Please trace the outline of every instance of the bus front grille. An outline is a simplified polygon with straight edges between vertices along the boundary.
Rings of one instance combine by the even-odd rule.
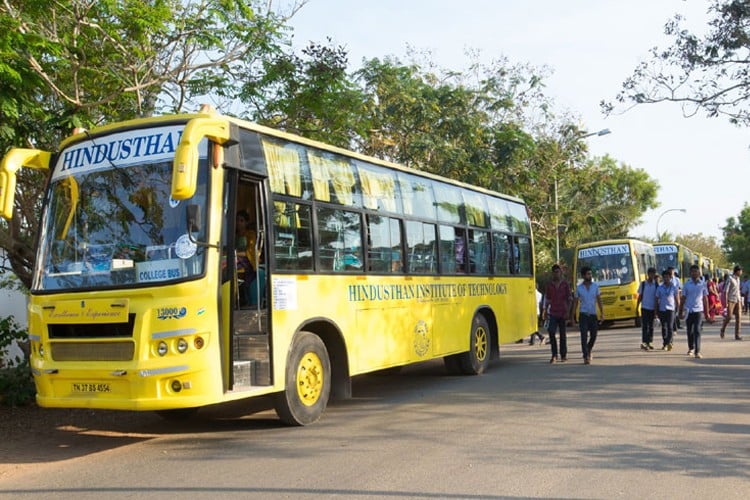
[[[47,325],[49,337],[51,339],[74,339],[107,338],[132,338],[133,334],[135,319],[135,314],[128,314],[128,322],[122,323],[51,323]]]
[[[51,357],[54,361],[125,361],[132,360],[134,355],[134,343],[129,341],[127,342],[54,342],[50,343]]]
[[[615,296],[602,296],[602,304],[605,305],[614,305],[617,299]]]

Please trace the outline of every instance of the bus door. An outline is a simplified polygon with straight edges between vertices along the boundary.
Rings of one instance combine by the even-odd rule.
[[[268,276],[265,257],[266,251],[267,232],[263,185],[261,180],[246,173],[228,172],[229,177],[236,176],[237,182],[229,182],[229,206],[234,209],[225,211],[225,217],[235,219],[225,221],[225,227],[234,229],[232,233],[227,235],[227,247],[233,250],[234,263],[230,288],[231,298],[223,302],[231,309],[230,349],[232,365],[231,390],[247,390],[252,387],[270,385],[269,303]]]

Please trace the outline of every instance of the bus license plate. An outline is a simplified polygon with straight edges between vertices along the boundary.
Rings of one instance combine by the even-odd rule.
[[[107,393],[111,392],[111,387],[109,383],[94,383],[80,382],[78,383],[72,383],[72,391],[75,393]]]

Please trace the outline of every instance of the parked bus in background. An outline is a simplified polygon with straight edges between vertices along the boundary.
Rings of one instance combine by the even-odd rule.
[[[696,254],[686,246],[675,242],[661,242],[653,245],[656,258],[657,275],[661,275],[662,271],[672,266],[677,272],[682,282],[690,275],[689,270],[691,265],[695,262]]]
[[[636,325],[640,325],[640,316],[636,309],[638,285],[646,278],[648,267],[656,267],[656,258],[652,244],[634,239],[615,239],[582,244],[577,246],[574,256],[574,272],[577,282],[581,282],[580,269],[587,266],[592,269],[593,280],[599,285],[604,311],[604,322],[610,322],[620,320],[634,320]]]
[[[29,307],[32,370],[40,406],[55,407],[159,411],[165,417],[187,416],[201,406],[272,394],[279,417],[290,425],[306,425],[320,418],[330,397],[350,398],[352,376],[441,357],[450,373],[481,374],[504,343],[511,343],[537,330],[532,231],[526,206],[521,200],[203,110],[197,114],[138,119],[78,133],[64,140],[56,152],[11,149],[0,166],[0,214],[8,220],[13,214],[16,171],[23,166],[50,171],[43,209]]]
[[[710,257],[700,254],[700,259],[701,275],[704,277],[708,276],[712,280],[715,276],[715,268],[713,260]]]

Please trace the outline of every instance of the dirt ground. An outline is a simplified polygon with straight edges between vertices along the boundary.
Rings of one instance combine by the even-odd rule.
[[[272,409],[272,399],[260,397],[248,400],[211,406],[202,409],[192,418],[185,421],[169,421],[150,411],[139,412],[102,410],[41,408],[34,404],[22,407],[12,407],[0,406],[0,483],[22,477],[28,472],[44,465],[52,464],[172,434],[199,430],[203,432],[207,428],[223,428],[240,419],[252,418],[262,420],[262,424],[271,427],[281,425]]]
[[[32,404],[24,407],[12,407],[0,406],[0,482],[7,480],[37,465],[71,459],[153,436],[148,430],[158,432],[159,427],[164,425],[164,421],[153,413],[125,412],[77,409],[46,409]]]

